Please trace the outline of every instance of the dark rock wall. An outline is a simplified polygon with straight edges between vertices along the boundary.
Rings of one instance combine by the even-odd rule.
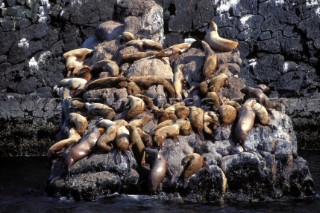
[[[315,0],[288,1],[280,0],[269,1],[259,0],[234,0],[230,1],[222,0],[209,1],[203,0],[194,1],[188,0],[156,0],[164,9],[165,45],[181,42],[184,38],[191,37],[202,39],[208,26],[208,22],[213,19],[217,22],[221,36],[236,39],[240,42],[239,49],[244,63],[239,76],[245,79],[246,85],[253,85],[259,83],[264,83],[270,86],[273,92],[271,96],[275,98],[282,97],[290,98],[287,107],[287,112],[292,116],[297,130],[304,130],[304,133],[297,133],[299,142],[303,140],[303,148],[318,148],[307,145],[317,138],[319,130],[319,110],[317,109],[320,65],[319,59],[320,39],[320,3]],[[120,5],[122,1],[107,0],[0,0],[0,139],[0,156],[45,154],[47,149],[55,140],[55,136],[60,124],[61,109],[60,100],[54,97],[52,92],[54,87],[64,76],[64,65],[62,57],[63,52],[80,47],[84,40],[93,34],[95,28],[99,23],[116,17],[117,1]],[[305,129],[310,130],[314,134],[309,134]],[[306,128],[306,124],[312,127]]]

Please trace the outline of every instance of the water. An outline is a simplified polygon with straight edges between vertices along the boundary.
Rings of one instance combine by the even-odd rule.
[[[46,158],[0,158],[0,213],[5,212],[23,213],[28,212],[32,213],[36,212],[55,213],[66,212],[70,213],[95,212],[154,212],[158,213],[165,212],[182,212],[180,213],[192,212],[196,213],[203,212],[320,212],[320,151],[316,152],[303,152],[299,154],[308,161],[311,174],[314,180],[317,195],[315,199],[300,201],[291,201],[252,203],[224,204],[216,205],[211,205],[170,202],[155,200],[147,196],[123,195],[100,199],[94,202],[76,201],[69,200],[65,198],[58,198],[48,197],[44,190],[50,167],[49,162]]]

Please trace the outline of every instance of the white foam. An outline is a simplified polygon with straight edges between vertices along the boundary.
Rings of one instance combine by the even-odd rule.
[[[284,62],[283,67],[283,72],[287,72],[289,67],[289,66],[288,62]]]
[[[315,12],[317,15],[320,15],[320,7],[316,9]]]
[[[243,26],[243,27],[248,28],[249,28],[249,24],[247,24],[248,20],[253,16],[251,15],[247,14],[249,15],[245,15],[240,18],[240,21]]]
[[[284,0],[275,0],[276,5],[283,4],[284,4]]]
[[[51,54],[51,52],[50,51],[46,51],[40,55],[38,59],[38,63],[40,63],[45,64],[45,63],[47,59]]]
[[[252,68],[256,68],[255,67],[257,64],[257,59],[252,59],[248,60],[249,64]]]
[[[30,74],[34,74],[34,73],[38,72],[39,68],[38,63],[33,56],[29,61],[28,63],[30,72]]]
[[[319,0],[306,0],[306,6],[309,7],[319,5]]]

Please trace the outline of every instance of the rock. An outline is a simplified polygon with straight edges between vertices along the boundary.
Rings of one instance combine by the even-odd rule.
[[[163,77],[169,80],[173,80],[173,72],[169,62],[167,59],[160,59],[162,60],[155,58],[144,58],[134,62],[127,70],[125,74],[127,76],[125,77],[136,76],[149,76],[147,75],[159,76]]]
[[[123,26],[121,23],[113,21],[107,21],[102,23],[96,28],[95,32],[95,36],[101,41],[108,41],[117,39],[122,33],[123,31]]]

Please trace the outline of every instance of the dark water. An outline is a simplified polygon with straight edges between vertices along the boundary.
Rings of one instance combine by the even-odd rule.
[[[183,204],[175,202],[167,202],[151,199],[150,197],[121,195],[110,198],[105,198],[92,202],[77,202],[69,200],[65,198],[56,198],[48,197],[44,190],[47,177],[49,173],[49,161],[45,158],[0,158],[0,212],[12,212],[16,213],[35,212],[58,213],[63,212],[73,213],[92,212],[173,212],[179,212],[183,213],[190,212],[267,212],[320,212],[320,152],[302,152],[299,154],[308,161],[310,170],[315,183],[316,191],[317,195],[315,199],[302,201],[262,202],[262,203],[230,204],[211,205],[197,204]]]

